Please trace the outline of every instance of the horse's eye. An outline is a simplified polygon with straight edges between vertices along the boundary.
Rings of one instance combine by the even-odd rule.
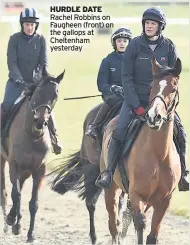
[[[172,93],[176,92],[177,90],[177,88],[173,88]]]

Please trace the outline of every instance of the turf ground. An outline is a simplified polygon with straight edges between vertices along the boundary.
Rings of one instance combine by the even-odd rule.
[[[101,60],[112,50],[110,43],[110,35],[100,36],[96,35],[92,39],[90,44],[87,44],[82,53],[68,52],[57,52],[49,53],[49,70],[51,74],[58,75],[65,69],[66,69],[65,77],[60,87],[59,99],[55,108],[55,114],[59,131],[59,135],[64,145],[64,157],[78,149],[79,149],[82,135],[82,126],[85,116],[91,108],[101,102],[100,98],[80,100],[64,101],[63,98],[68,97],[91,95],[98,94],[96,83],[97,74]],[[178,111],[182,119],[187,135],[188,142],[190,142],[189,109],[190,101],[189,90],[190,92],[189,73],[189,26],[172,25],[168,25],[164,33],[164,35],[173,40],[177,47],[178,53],[183,65],[183,71],[180,80],[180,103],[178,107]],[[6,23],[0,23],[1,38],[0,47],[0,72],[1,76],[0,97],[2,101],[8,72],[6,61],[6,50],[9,37],[12,33],[11,25]],[[105,5],[105,13],[118,17],[129,16],[140,16],[142,12],[147,6],[143,6],[117,5],[117,7],[110,5]],[[175,191],[171,207],[171,211],[177,214],[188,216],[189,197],[187,193],[181,193]],[[164,9],[168,17],[177,18],[188,18],[188,6],[173,6],[173,7],[163,6]],[[137,24],[128,24],[132,31],[134,36],[138,35],[141,31],[141,23]],[[48,39],[48,26],[44,24],[41,31]],[[50,161],[56,158],[53,154],[50,154],[49,161]],[[190,151],[188,148],[187,161],[190,156]]]

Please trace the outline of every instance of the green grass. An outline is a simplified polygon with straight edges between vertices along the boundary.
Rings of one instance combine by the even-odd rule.
[[[145,10],[145,9],[149,7],[158,6],[158,5],[159,4],[150,3],[154,1],[152,1],[149,3],[140,4],[122,3],[119,1],[115,1],[103,2],[99,1],[99,5],[97,0],[96,5],[97,6],[102,6],[102,11],[104,15],[109,15],[112,17],[125,17],[138,16],[140,17]],[[168,18],[188,18],[189,16],[189,10],[188,5],[162,4],[159,5],[163,10],[164,10]],[[48,3],[44,8],[43,4],[39,11],[46,15],[49,14],[49,7]],[[80,3],[80,6],[84,5],[85,6],[90,5],[88,6],[92,6],[92,5],[91,1],[84,1]],[[70,1],[71,5],[73,1]]]
[[[97,74],[101,60],[112,50],[110,42],[110,36],[93,36],[91,43],[86,46],[82,53],[65,52],[59,53],[58,52],[52,53],[49,52],[49,69],[52,74],[57,75],[66,69],[65,77],[60,86],[59,99],[55,108],[55,114],[59,131],[59,135],[64,145],[64,157],[80,148],[82,133],[82,127],[84,119],[89,110],[100,102],[102,102],[100,98],[87,99],[81,100],[64,101],[63,98],[68,97],[91,95],[97,94],[98,92],[96,84]],[[190,89],[189,76],[189,31],[186,27],[176,26],[168,26],[164,34],[173,40],[176,44],[178,52],[183,64],[183,70],[180,81],[180,103],[178,107],[178,111],[181,117],[187,133],[188,142],[190,142],[189,109],[190,99],[189,93]],[[0,23],[0,29],[3,34],[1,37],[0,56],[1,62],[0,70],[1,78],[0,97],[2,101],[5,85],[8,77],[8,73],[6,61],[6,52],[8,40],[11,33],[11,27],[7,24]],[[170,210],[177,214],[188,216],[188,193],[181,193],[175,191]],[[129,26],[132,30],[134,36],[139,34],[141,31],[141,25],[136,25],[134,24]],[[42,31],[48,39],[47,26],[43,26]],[[136,14],[135,10],[140,11],[138,8],[134,8],[129,11],[133,16]],[[56,159],[56,155],[50,154],[49,157],[49,161]],[[190,158],[190,148],[186,157]],[[183,18],[187,14],[184,11]]]
[[[110,16],[116,17],[120,16],[121,17],[142,16],[142,13],[149,7],[157,6],[159,5],[157,4],[152,3],[146,4],[139,4],[121,3],[116,5],[113,3],[105,3],[103,7],[104,13],[107,14],[112,15]],[[164,4],[160,4],[159,6],[161,7],[166,14],[167,18],[189,18],[189,9],[187,5],[171,5],[173,4],[168,5]]]

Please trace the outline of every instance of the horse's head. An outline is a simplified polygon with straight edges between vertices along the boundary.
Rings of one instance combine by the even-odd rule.
[[[39,84],[36,88],[31,98],[30,103],[32,110],[34,114],[34,123],[33,127],[37,129],[42,129],[44,125],[47,125],[51,112],[57,100],[58,96],[58,88],[60,83],[63,78],[65,70],[64,72],[59,75],[59,76],[55,78],[50,76],[44,77],[42,79]]]
[[[181,60],[178,58],[175,64],[174,68],[165,67],[161,67],[156,60],[153,60],[153,65],[152,63],[153,71],[153,79],[149,102],[149,108],[146,115],[147,123],[152,129],[156,129],[158,130],[161,128],[162,124],[170,120],[171,116],[175,109],[176,105],[178,101],[178,88],[179,76],[181,72],[182,69]]]

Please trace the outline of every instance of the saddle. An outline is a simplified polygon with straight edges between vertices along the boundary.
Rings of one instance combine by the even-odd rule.
[[[125,132],[125,138],[122,145],[121,144],[120,153],[120,157],[121,156],[118,163],[118,167],[121,177],[124,188],[127,190],[128,193],[129,184],[126,173],[124,165],[122,160],[125,156],[125,159],[129,154],[135,140],[141,129],[143,125],[145,120],[144,121],[142,117],[135,116],[131,121]],[[98,135],[98,139],[100,143],[100,145],[102,145],[103,135],[108,123],[116,116],[120,113],[121,105],[122,105],[122,101],[120,101],[117,103],[112,107],[102,123],[101,123],[97,129]]]
[[[119,115],[122,104],[123,101],[120,101],[114,105],[110,110],[103,121],[101,123],[97,128],[98,138],[99,142],[100,140],[100,145],[102,145],[102,143],[103,135],[108,123],[116,116]]]
[[[118,167],[123,185],[128,194],[129,184],[129,180],[128,182],[126,171],[122,159],[128,157],[132,147],[136,139],[136,138],[145,122],[141,117],[136,117],[132,119],[125,133],[125,138],[122,145],[120,149],[121,154],[118,163]]]
[[[1,128],[1,138],[4,139],[7,137],[10,129],[10,127],[15,117],[21,106],[25,100],[26,99],[26,95],[22,94],[17,98],[17,99],[12,107],[10,111],[6,116],[4,120],[3,124]]]

